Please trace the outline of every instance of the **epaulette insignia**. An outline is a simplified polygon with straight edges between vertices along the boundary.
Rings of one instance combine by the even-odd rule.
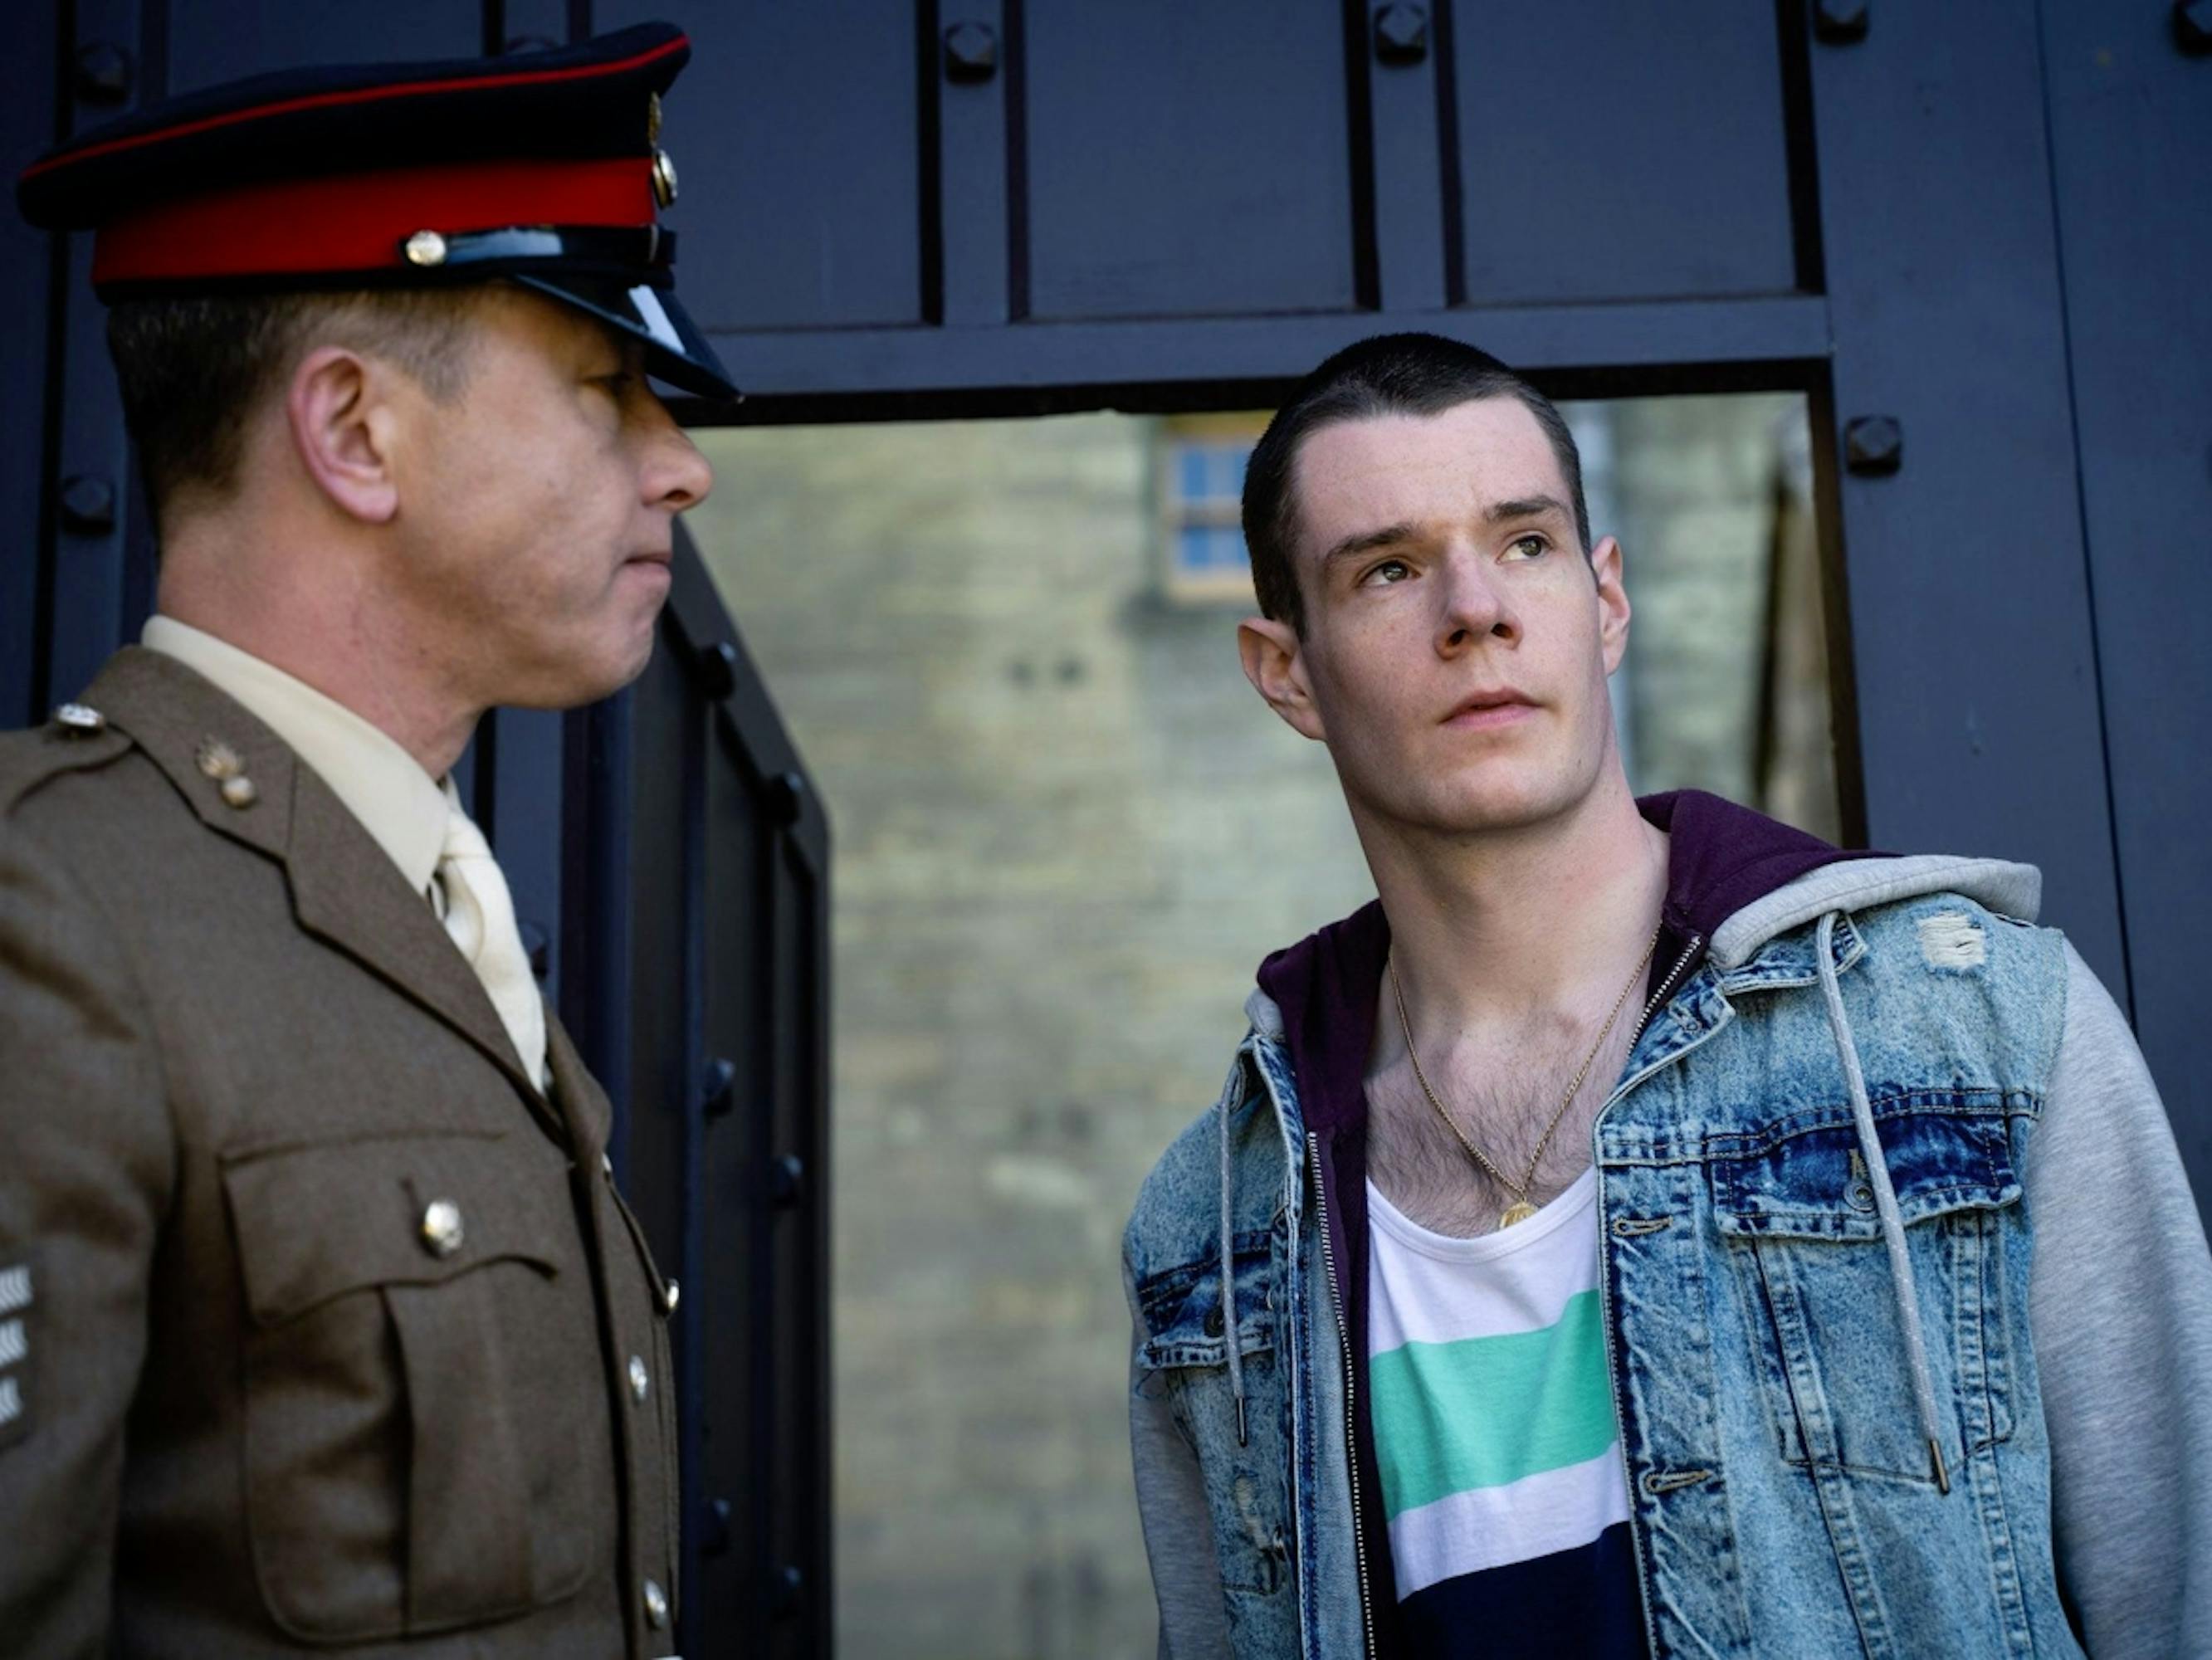
[[[33,1299],[31,1268],[27,1263],[0,1268],[0,1447],[11,1444],[29,1432],[29,1414],[22,1380],[29,1354],[28,1322]]]

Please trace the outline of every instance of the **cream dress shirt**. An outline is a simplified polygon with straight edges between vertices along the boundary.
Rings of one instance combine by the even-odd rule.
[[[436,876],[451,812],[460,812],[459,800],[429,776],[396,739],[352,710],[260,659],[188,624],[156,614],[145,625],[141,642],[197,672],[261,720],[327,785],[395,864],[411,889],[425,897],[442,918],[446,902]],[[530,1076],[544,1079],[543,1028],[535,1043],[501,1014]]]

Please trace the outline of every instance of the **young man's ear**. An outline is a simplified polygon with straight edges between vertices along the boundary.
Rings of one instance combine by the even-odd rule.
[[[398,489],[391,462],[395,413],[385,398],[390,373],[348,348],[327,344],[312,350],[295,369],[288,388],[285,412],[293,443],[306,471],[337,510],[366,524],[387,524],[398,512]]]
[[[1590,562],[1595,581],[1605,671],[1608,677],[1619,669],[1626,648],[1632,611],[1623,582],[1623,551],[1616,538],[1609,536],[1601,538],[1592,550]]]
[[[1260,615],[1244,619],[1238,626],[1238,645],[1244,673],[1260,695],[1285,723],[1310,740],[1326,741],[1319,709],[1314,702],[1304,661],[1302,640],[1290,624]]]

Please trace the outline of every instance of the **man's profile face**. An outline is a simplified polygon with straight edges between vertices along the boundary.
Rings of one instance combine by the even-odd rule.
[[[651,655],[656,617],[669,590],[673,516],[708,495],[712,470],[647,386],[635,346],[582,313],[520,289],[490,292],[472,318],[466,374],[459,395],[443,404],[425,394],[401,405],[398,527],[411,608],[459,686],[483,702],[564,708],[603,696],[635,677]]]
[[[1565,479],[1549,441],[1528,409],[1504,396],[1467,403],[1433,416],[1390,415],[1328,423],[1306,436],[1295,458],[1296,564],[1309,622],[1298,654],[1316,717],[1357,816],[1448,835],[1540,824],[1578,803],[1595,784],[1613,739],[1605,681],[1625,648],[1628,607],[1619,581],[1619,548],[1607,538],[1584,559]]]

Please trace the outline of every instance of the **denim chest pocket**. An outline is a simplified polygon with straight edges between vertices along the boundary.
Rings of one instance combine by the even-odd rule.
[[[1282,1380],[1278,1301],[1274,1287],[1273,1233],[1259,1231],[1235,1235],[1232,1244],[1236,1344],[1243,1383],[1245,1432],[1242,1441],[1229,1367],[1230,1332],[1217,1253],[1146,1277],[1134,1287],[1145,1336],[1136,1353],[1137,1389],[1169,1395],[1177,1423],[1194,1446],[1205,1481],[1224,1589],[1236,1596],[1272,1596],[1289,1584],[1290,1537],[1286,1448],[1288,1390]]]
[[[1925,1483],[1933,1480],[1912,1382],[1899,1299],[1870,1177],[1848,1114],[1812,1115],[1714,1146],[1706,1158],[1715,1221],[1741,1293],[1753,1365],[1769,1407],[1784,1459],[1795,1464]],[[2002,1114],[1969,1110],[1959,1098],[1937,1093],[1876,1103],[1878,1134],[1904,1227],[1945,1461],[1950,1469],[2012,1433],[2013,1345],[2005,1288],[2006,1213],[2021,1196]]]

